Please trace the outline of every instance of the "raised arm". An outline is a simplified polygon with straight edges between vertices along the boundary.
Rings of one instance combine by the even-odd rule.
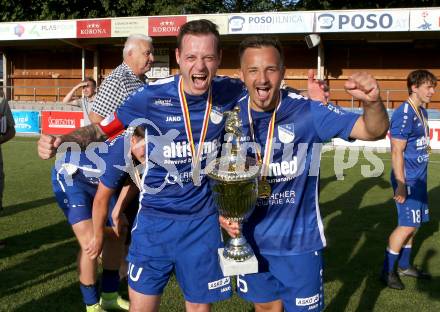
[[[62,101],[65,105],[66,104],[72,105],[75,104],[72,100],[73,97],[76,91],[81,88],[85,86],[87,86],[87,82],[80,82],[80,83],[73,87],[67,94],[63,99]]]
[[[70,133],[69,134],[55,137],[56,136],[42,134],[38,142],[38,154],[40,158],[44,159],[48,159],[54,157],[59,146],[64,142],[76,142],[80,146],[82,150],[85,150],[88,145],[93,142],[105,141],[108,137],[101,129],[99,125],[95,124],[93,124],[77,129]]]
[[[376,140],[384,138],[389,128],[389,119],[384,105],[380,97],[380,89],[374,77],[367,73],[363,72],[353,74],[346,82],[345,87],[346,91],[356,99],[361,100],[363,104],[363,115],[358,119],[353,128],[350,135],[351,138],[365,140]]]

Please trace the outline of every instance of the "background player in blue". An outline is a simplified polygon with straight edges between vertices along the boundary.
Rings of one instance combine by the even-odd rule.
[[[107,170],[105,174],[101,176],[93,202],[93,229],[94,237],[87,247],[86,252],[92,259],[97,258],[101,253],[103,247],[106,222],[109,210],[110,204],[115,195],[119,193],[118,201],[114,207],[111,214],[113,226],[113,230],[117,236],[124,236],[128,222],[123,213],[124,209],[132,202],[139,193],[140,183],[140,178],[142,171],[138,169],[145,163],[145,130],[141,125],[133,129],[129,128],[133,133],[126,131],[125,136],[125,144],[129,143],[130,147],[125,164],[126,168],[122,171],[118,170]],[[119,153],[114,153],[111,158],[123,156]],[[121,191],[122,182],[125,182]],[[128,174],[130,174],[130,178],[126,179]]]
[[[270,183],[272,191],[270,197],[266,199],[260,198],[254,211],[243,230],[256,252],[259,262],[259,273],[237,277],[237,286],[240,296],[255,303],[255,311],[322,311],[323,305],[322,258],[321,249],[326,245],[319,209],[317,192],[321,143],[331,138],[374,140],[385,137],[388,127],[388,118],[379,93],[379,88],[374,78],[366,73],[354,73],[345,84],[347,92],[363,102],[364,112],[362,116],[346,112],[330,104],[326,105],[280,89],[280,84],[284,74],[283,56],[281,44],[273,38],[262,36],[246,38],[239,46],[241,68],[240,75],[249,93],[239,101],[243,125],[244,136],[260,144],[262,153],[257,158],[263,162],[263,179]],[[237,234],[237,224],[227,224],[223,219],[222,224],[232,236]]]
[[[398,215],[398,225],[390,235],[382,272],[381,278],[388,287],[395,289],[404,289],[404,286],[398,275],[429,279],[430,275],[409,264],[413,240],[416,230],[420,227],[421,223],[429,221],[429,216],[427,192],[427,169],[429,158],[429,132],[427,111],[423,106],[429,103],[435,92],[437,80],[433,74],[426,70],[417,70],[410,73],[406,80],[410,98],[395,110],[392,116],[390,129],[391,135],[392,169],[391,178]],[[396,272],[396,261],[398,267]]]
[[[124,147],[124,135],[120,135],[115,139],[89,149],[84,152],[70,150],[58,158],[52,173],[52,185],[58,203],[70,224],[80,245],[80,250],[78,256],[78,267],[80,287],[87,311],[103,311],[109,309],[128,310],[129,306],[128,302],[119,297],[117,292],[119,285],[119,268],[124,237],[116,237],[110,227],[106,232],[105,249],[103,255],[102,291],[100,303],[96,281],[97,260],[89,257],[86,252],[90,241],[95,236],[92,221],[92,204],[97,188],[99,180],[105,183],[112,181],[114,187],[120,189],[128,176],[126,172],[116,167],[118,165],[125,168]],[[117,194],[113,195],[109,203],[110,213],[116,204]],[[138,153],[133,146],[132,150],[136,152],[136,154],[140,159],[144,151]],[[110,214],[109,216],[107,226],[112,224]]]

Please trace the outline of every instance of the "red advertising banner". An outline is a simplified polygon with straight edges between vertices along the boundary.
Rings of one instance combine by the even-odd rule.
[[[83,111],[41,111],[41,130],[43,134],[49,134],[58,135],[70,133],[71,131],[83,126]]]
[[[96,38],[111,37],[111,19],[105,19],[101,20],[77,20],[77,38]]]
[[[153,37],[154,36],[176,36],[178,33],[181,26],[187,22],[187,16],[171,16],[167,17],[148,17],[148,35]]]

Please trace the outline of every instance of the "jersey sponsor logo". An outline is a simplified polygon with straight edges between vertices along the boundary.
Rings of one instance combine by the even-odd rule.
[[[430,161],[429,160],[429,154],[423,154],[425,155],[421,155],[417,157],[417,162],[421,164],[421,163],[426,162]]]
[[[174,142],[174,141],[169,145],[163,146],[163,156],[166,158],[184,158],[192,156],[190,144],[186,141],[182,141]],[[217,139],[203,143],[203,147],[202,154],[209,154],[216,151],[219,143]]]
[[[210,115],[210,119],[212,123],[216,124],[220,124],[223,119],[223,114],[220,109],[216,107],[212,107],[211,113]]]
[[[327,109],[339,115],[343,115],[346,113],[343,110],[338,107],[335,106],[329,103],[329,104],[326,105]],[[322,106],[326,104],[320,104]]]
[[[318,302],[319,302],[319,294],[316,294],[316,295],[306,298],[296,298],[296,306],[309,306],[314,304]]]
[[[188,171],[186,172],[180,172],[177,174],[173,174],[169,172],[167,174],[165,177],[165,182],[172,185],[180,182],[181,183],[188,183],[192,181],[193,180],[192,178],[193,174],[192,171]]]
[[[425,137],[423,136],[416,140],[416,144],[417,150],[422,149],[424,149],[426,147],[427,143],[427,141]]]
[[[294,156],[292,160],[288,161],[283,161],[276,163],[270,163],[268,176],[272,177],[283,176],[291,176],[296,174],[298,170],[298,161],[296,156]]]
[[[155,99],[153,103],[154,105],[165,106],[172,106],[172,103],[170,98],[164,99],[162,99],[158,98],[160,99]]]
[[[278,137],[282,143],[287,144],[293,142],[293,141],[295,137],[294,129],[294,125],[292,122],[291,124],[279,125],[278,126]]]
[[[208,284],[208,288],[209,290],[216,289],[222,287],[223,287],[230,284],[230,277],[226,277],[224,278],[216,281],[210,282]]]
[[[166,116],[166,120],[164,121],[169,122],[181,122],[182,118],[181,116]]]

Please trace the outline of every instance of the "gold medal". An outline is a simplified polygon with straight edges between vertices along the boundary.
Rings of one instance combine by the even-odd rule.
[[[407,102],[408,102],[414,111],[417,117],[420,121],[422,124],[424,128],[425,137],[426,141],[426,152],[429,154],[431,154],[430,138],[429,129],[428,123],[425,118],[422,111],[416,106],[411,98],[408,98]]]
[[[271,187],[269,183],[265,179],[261,179],[258,184],[258,198],[263,199],[267,199],[270,197],[271,193]]]

